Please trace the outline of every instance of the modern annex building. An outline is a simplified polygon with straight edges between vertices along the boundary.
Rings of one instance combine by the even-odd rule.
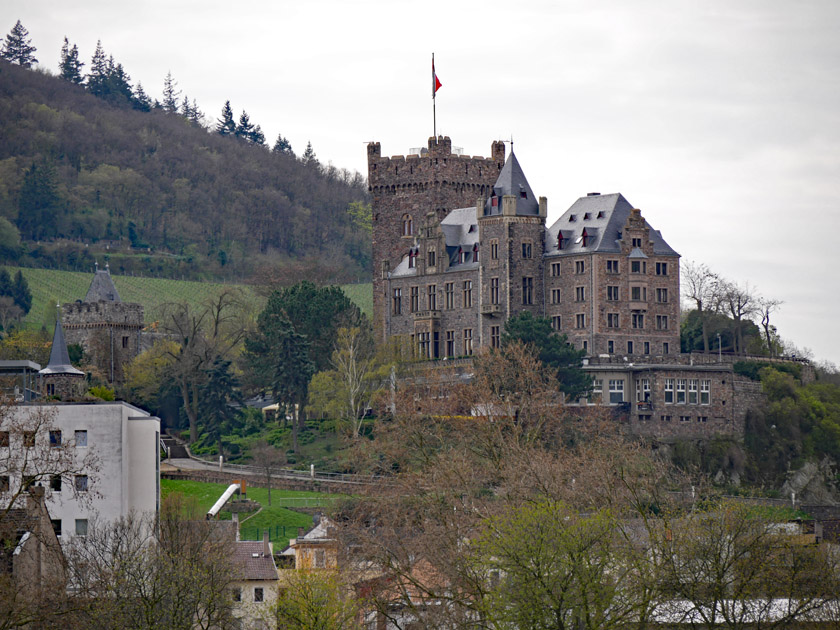
[[[658,437],[719,434],[742,435],[745,410],[758,393],[753,384],[734,375],[731,364],[717,363],[718,357],[680,355],[680,296],[679,255],[623,195],[590,193],[578,199],[551,226],[546,225],[548,200],[535,195],[514,153],[506,157],[504,143],[492,142],[491,157],[470,157],[453,150],[450,138],[439,136],[406,156],[382,157],[380,143],[368,143],[369,183],[373,206],[374,326],[381,341],[396,336],[408,338],[422,359],[451,359],[471,356],[481,347],[498,347],[505,320],[524,311],[550,318],[554,329],[565,334],[574,346],[586,352],[585,369],[592,373],[595,392],[590,401],[618,406],[636,431]]]

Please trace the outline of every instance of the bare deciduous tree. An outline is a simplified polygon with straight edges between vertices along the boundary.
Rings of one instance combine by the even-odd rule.
[[[708,314],[719,311],[720,301],[720,278],[715,274],[704,264],[689,262],[682,262],[681,283],[684,299],[692,303],[698,312],[701,321],[704,353],[709,353],[708,324]]]
[[[268,491],[268,505],[271,505],[272,474],[286,464],[286,458],[284,453],[265,440],[261,440],[251,447],[251,456],[255,466],[259,467],[265,477]]]
[[[770,315],[777,310],[784,302],[781,300],[762,297],[758,301],[758,311],[761,316],[761,323],[764,330],[768,353],[772,357],[776,356],[777,342],[773,340],[772,335],[775,331],[775,327],[770,324]]]

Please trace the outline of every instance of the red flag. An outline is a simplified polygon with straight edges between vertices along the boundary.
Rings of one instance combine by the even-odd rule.
[[[442,85],[437,76],[435,70],[434,63],[434,59],[432,62],[433,88],[433,99],[435,96],[437,91]]]

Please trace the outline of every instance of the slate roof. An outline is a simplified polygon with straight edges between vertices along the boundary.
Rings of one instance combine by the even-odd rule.
[[[238,578],[244,580],[277,580],[278,576],[276,566],[272,555],[264,555],[263,550],[263,541],[236,541],[232,562],[238,569]]]
[[[109,268],[106,264],[106,269],[102,270],[96,269],[95,273],[87,293],[83,302],[97,302],[101,301],[118,302],[122,302],[111,277]]]
[[[53,342],[48,365],[38,372],[42,375],[63,375],[84,376],[84,372],[81,371],[72,366],[69,356],[68,350],[60,320],[56,322]]]
[[[535,216],[539,215],[539,203],[534,194],[514,153],[511,152],[494,185],[491,196],[485,203],[484,216],[500,215],[502,210],[500,200],[493,206],[493,195],[499,198],[505,195],[514,195],[517,201],[516,214]]]
[[[579,198],[546,232],[546,256],[600,252],[609,253],[621,253],[618,241],[633,207],[619,192],[605,195],[595,194]],[[646,222],[655,255],[678,256],[679,254],[668,245],[657,230],[655,230]],[[558,236],[561,232],[565,241],[563,249],[558,250]],[[584,230],[586,230],[587,242],[585,248],[583,241]]]
[[[441,228],[444,235],[447,255],[449,259],[450,268],[457,266],[458,270],[477,268],[478,264],[474,259],[473,249],[478,243],[479,232],[477,222],[477,213],[475,207],[470,207],[452,210],[441,222]],[[467,251],[467,258],[464,263],[460,263],[460,251]]]

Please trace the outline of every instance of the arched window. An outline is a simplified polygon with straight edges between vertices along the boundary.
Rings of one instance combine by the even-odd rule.
[[[404,214],[402,218],[402,236],[409,236],[413,235],[413,222],[412,218],[410,214]]]

